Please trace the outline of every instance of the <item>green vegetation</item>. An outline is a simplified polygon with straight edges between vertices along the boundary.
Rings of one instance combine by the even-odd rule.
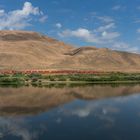
[[[6,85],[10,84],[15,85],[24,85],[29,86],[27,85],[40,86],[44,85],[47,83],[83,83],[134,83],[132,82],[139,83],[140,81],[140,73],[113,73],[95,74],[73,74],[55,75],[42,75],[37,73],[29,74],[15,73],[17,74],[1,74],[0,77],[0,85]]]

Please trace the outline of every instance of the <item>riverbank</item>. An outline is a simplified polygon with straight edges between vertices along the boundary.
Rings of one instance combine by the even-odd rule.
[[[7,84],[24,85],[45,85],[49,83],[59,83],[63,84],[76,83],[92,83],[99,84],[124,83],[140,83],[140,73],[113,73],[95,74],[48,74],[43,74],[35,73],[27,74],[19,73],[15,73],[13,74],[0,74],[0,85],[3,84]]]

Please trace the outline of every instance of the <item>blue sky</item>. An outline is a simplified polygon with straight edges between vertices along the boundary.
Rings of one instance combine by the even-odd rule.
[[[128,51],[133,52],[140,52],[140,0],[79,0],[21,0],[0,0],[0,30],[31,30],[39,32],[55,38],[77,46],[86,46],[107,47],[112,49]]]

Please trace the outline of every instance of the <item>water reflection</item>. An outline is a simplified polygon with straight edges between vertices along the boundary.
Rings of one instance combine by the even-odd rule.
[[[107,85],[101,86],[99,85],[93,86],[89,86],[54,88],[36,88],[32,87],[10,88],[0,88],[0,138],[6,140],[44,140],[48,139],[52,140],[59,139],[81,139],[85,140],[87,139],[91,140],[95,139],[100,140],[106,139],[117,140],[127,140],[140,139],[140,136],[138,131],[140,128],[140,87],[139,85],[132,85],[127,86],[123,85],[115,87]]]

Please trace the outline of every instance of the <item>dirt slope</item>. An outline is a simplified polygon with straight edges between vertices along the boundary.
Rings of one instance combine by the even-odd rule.
[[[110,50],[106,48],[86,47],[77,48],[73,46],[66,44],[65,43],[49,37],[40,34],[35,32],[23,31],[0,31],[0,69],[12,69],[16,70],[35,69],[84,69],[89,70],[112,71],[131,71],[140,72],[140,56],[139,54],[135,54],[124,52]]]

